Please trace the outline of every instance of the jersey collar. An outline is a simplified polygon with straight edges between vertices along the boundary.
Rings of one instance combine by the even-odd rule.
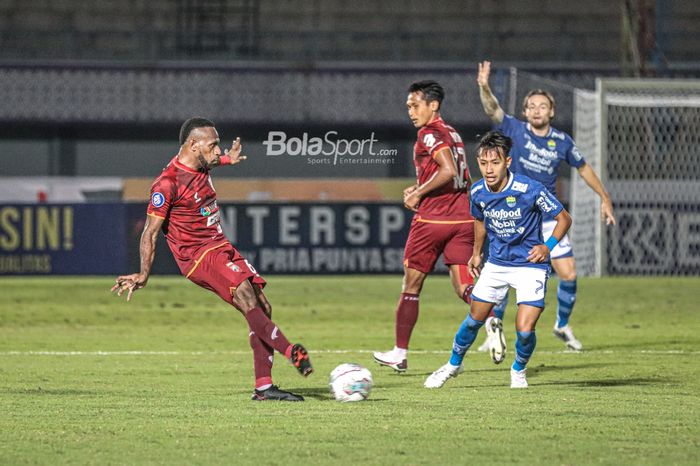
[[[514,178],[513,174],[509,169],[508,171],[508,181],[507,183],[501,192],[503,192],[509,189],[512,184]],[[487,191],[492,192],[488,185],[484,179],[484,186]]]
[[[179,161],[176,155],[173,160],[173,164],[178,168],[190,173],[196,174],[203,173],[200,171],[194,170],[179,162]]]
[[[550,125],[549,129],[546,135],[544,136],[539,136],[533,131],[531,126],[529,122],[526,122],[526,126],[527,130],[535,136],[538,137],[548,138],[551,137],[553,130],[553,128],[550,123]]]

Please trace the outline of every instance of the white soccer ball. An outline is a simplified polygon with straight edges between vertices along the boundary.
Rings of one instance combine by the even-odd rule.
[[[352,363],[346,363],[338,366],[331,372],[329,380],[329,385],[331,393],[337,401],[348,402],[361,401],[367,399],[371,391],[373,384],[372,375],[368,369],[360,365]]]

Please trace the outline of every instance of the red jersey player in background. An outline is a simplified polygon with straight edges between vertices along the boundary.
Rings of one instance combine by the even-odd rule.
[[[271,306],[262,290],[266,282],[223,234],[220,224],[220,213],[209,171],[218,165],[237,164],[242,160],[240,139],[235,140],[230,150],[222,155],[219,136],[212,121],[201,118],[191,118],[182,125],[180,133],[180,150],[152,185],[146,221],[140,244],[141,271],[135,274],[119,276],[113,289],[120,296],[128,289],[127,302],[131,299],[133,292],[146,286],[154,259],[155,246],[159,230],[163,232],[182,274],[196,284],[213,292],[240,311],[248,322],[250,344],[253,351],[255,378],[255,389],[252,400],[303,401],[303,397],[280,389],[272,383],[271,373],[274,349],[284,354],[304,377],[313,371],[306,349],[300,344],[291,344],[271,319]]]
[[[464,145],[459,134],[440,117],[441,104],[444,98],[444,90],[437,82],[428,80],[414,83],[408,89],[407,105],[409,117],[419,132],[413,154],[417,175],[417,183],[404,190],[404,206],[415,212],[404,251],[404,274],[402,291],[396,312],[396,336],[394,349],[387,352],[374,352],[374,359],[379,364],[403,373],[407,368],[407,354],[411,333],[417,321],[419,310],[419,296],[426,277],[432,271],[439,256],[443,253],[444,263],[448,266],[453,287],[459,297],[469,304],[473,280],[467,269],[474,242],[473,220],[469,207],[469,191],[471,182],[466,160]]]

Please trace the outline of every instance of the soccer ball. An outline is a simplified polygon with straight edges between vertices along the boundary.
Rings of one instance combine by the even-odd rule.
[[[329,385],[331,393],[337,401],[348,402],[361,401],[367,399],[373,386],[373,382],[372,375],[368,369],[360,365],[352,363],[346,363],[338,366],[331,372],[329,380]]]

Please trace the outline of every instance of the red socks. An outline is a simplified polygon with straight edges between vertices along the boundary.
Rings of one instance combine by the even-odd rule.
[[[402,293],[398,305],[396,313],[396,347],[404,349],[408,349],[408,347],[412,331],[417,321],[419,312],[419,295],[410,293]]]
[[[261,341],[280,353],[284,354],[287,358],[291,353],[291,345],[284,335],[272,321],[267,317],[262,308],[257,307],[244,315],[248,323],[250,328]]]
[[[256,389],[268,386],[272,384],[272,379],[271,372],[273,364],[273,348],[266,344],[251,330],[249,336],[250,345],[253,351],[253,357]]]

